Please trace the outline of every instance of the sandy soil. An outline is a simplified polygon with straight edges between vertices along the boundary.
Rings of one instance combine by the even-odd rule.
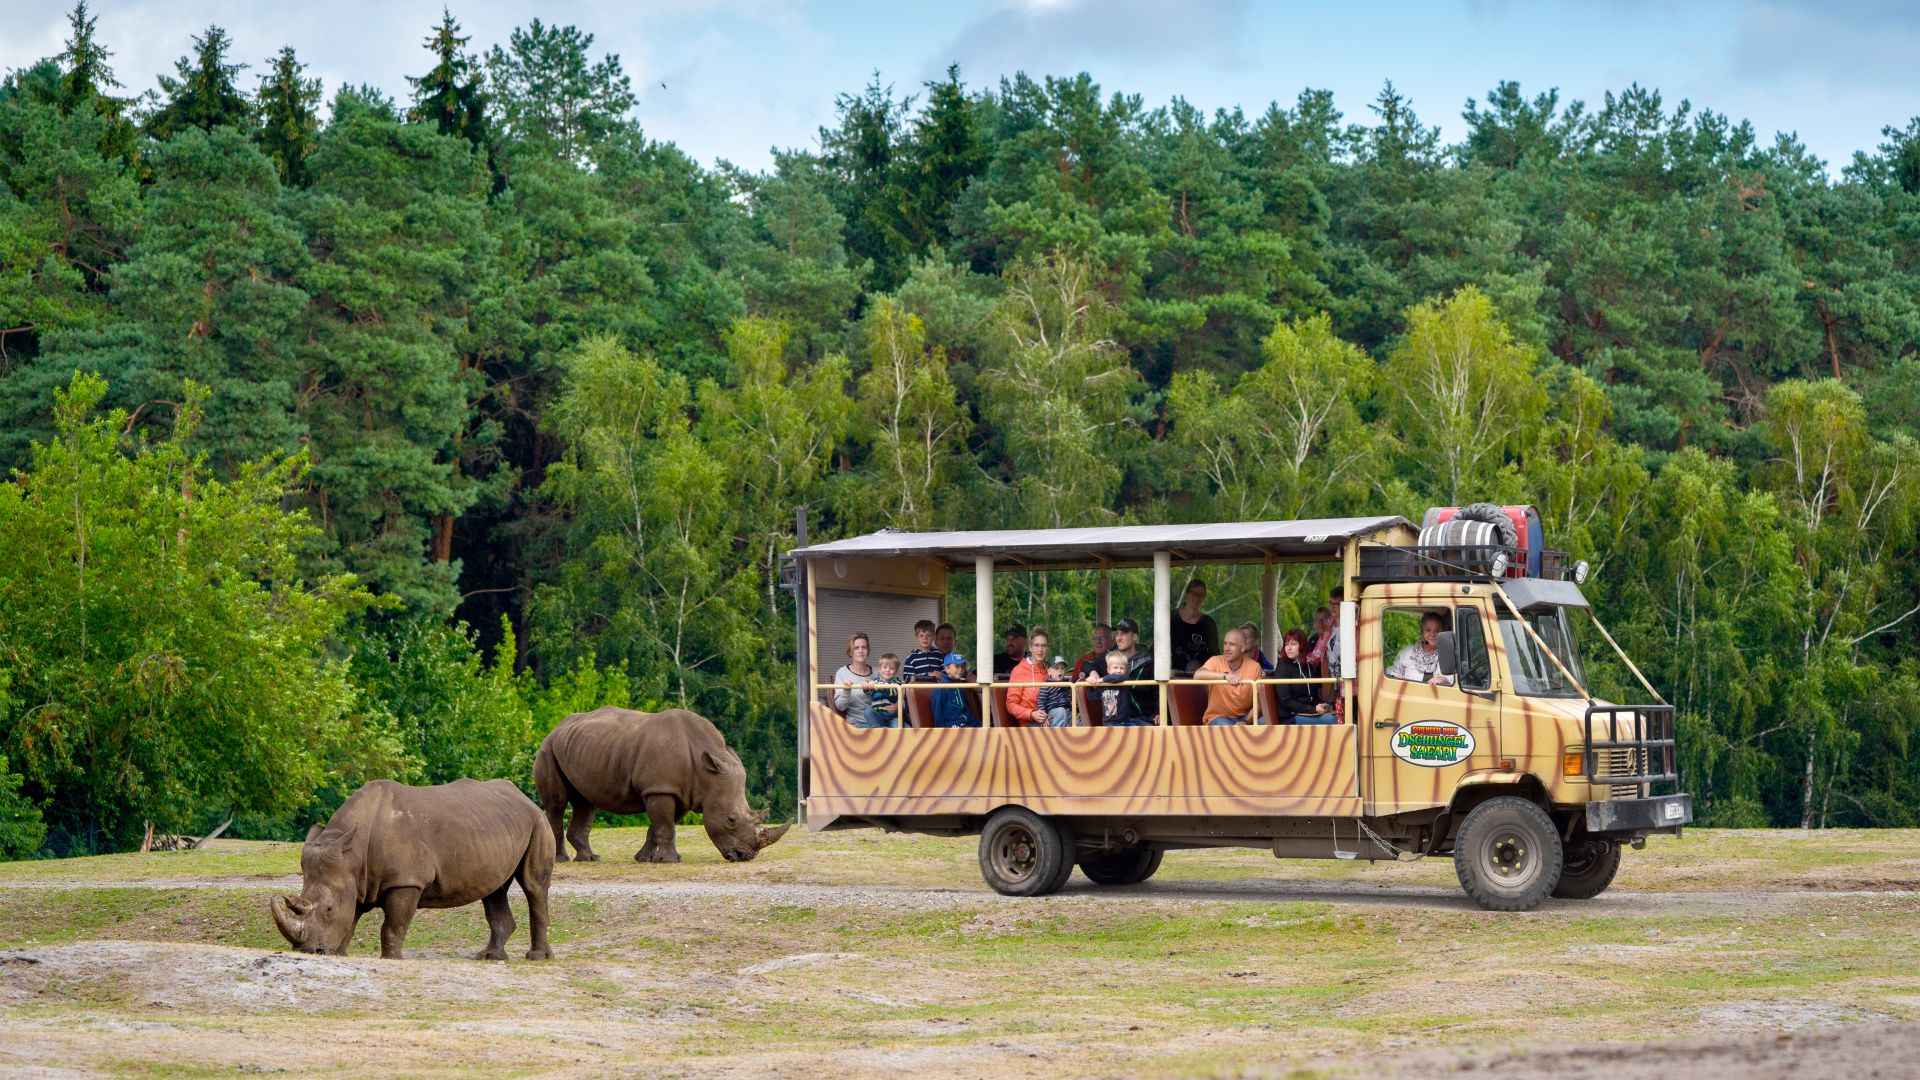
[[[370,956],[379,917],[367,918],[350,957],[292,955],[279,946],[263,911],[267,895],[298,889],[297,878],[262,872],[75,879],[75,867],[0,882],[0,1074],[47,1077],[176,1074],[870,1077],[1137,1075],[1615,1077],[1872,1077],[1920,1074],[1920,907],[1907,850],[1845,859],[1789,848],[1756,871],[1749,855],[1673,890],[1648,888],[1648,874],[1591,902],[1553,902],[1523,916],[1480,913],[1446,882],[1447,864],[1361,869],[1201,852],[1140,887],[1104,890],[1077,879],[1058,897],[1009,901],[977,884],[967,842],[862,836],[805,838],[774,860],[727,867],[690,844],[686,867],[638,867],[624,859],[558,869],[554,893],[557,961],[496,964],[465,959],[483,935],[477,910],[421,913],[404,962]],[[889,863],[919,867],[908,885],[882,885]]]

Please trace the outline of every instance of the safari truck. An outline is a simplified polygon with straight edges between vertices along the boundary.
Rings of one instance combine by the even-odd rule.
[[[1673,712],[1601,625],[1581,590],[1588,566],[1542,546],[1537,514],[1503,507],[1517,528],[1476,533],[1449,508],[1429,512],[1421,529],[1400,516],[1243,523],[927,533],[889,531],[809,545],[802,528],[782,572],[796,598],[799,807],[810,831],[864,827],[942,835],[978,835],[983,878],[1001,894],[1035,897],[1061,889],[1077,866],[1096,885],[1136,884],[1154,875],[1168,850],[1239,846],[1269,849],[1276,857],[1398,860],[1451,853],[1463,890],[1488,910],[1529,910],[1548,898],[1591,899],[1612,883],[1624,848],[1692,822],[1691,797],[1678,791]],[[1124,683],[1160,705],[1151,727],[1104,727],[1077,683],[1070,727],[1018,726],[1004,708],[1010,683],[993,681],[995,575],[1070,570],[1096,574],[1096,619],[1111,624],[1112,573],[1151,568],[1151,678]],[[1341,599],[1325,677],[1258,681],[1253,717],[1238,726],[1204,726],[1207,685],[1171,670],[1175,574],[1230,564],[1261,566],[1261,635],[1267,656],[1277,655],[1277,574],[1308,564],[1337,564]],[[979,727],[933,727],[930,685],[904,688],[899,728],[857,729],[835,711],[833,678],[851,634],[867,635],[874,655],[911,650],[916,620],[946,621],[950,575],[973,575],[973,681],[945,684],[968,694]],[[1648,696],[1644,704],[1609,704],[1589,692],[1578,643],[1589,627],[1614,651]],[[1296,725],[1276,707],[1278,686],[1309,682],[1338,703],[1336,724]],[[1441,675],[1422,682],[1389,676],[1393,650],[1413,641],[1428,614],[1445,625],[1425,654]],[[1070,655],[1085,629],[1056,627],[1055,650]]]

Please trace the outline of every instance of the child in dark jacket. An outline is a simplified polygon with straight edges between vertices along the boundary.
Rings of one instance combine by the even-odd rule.
[[[1040,689],[1037,697],[1036,712],[1047,717],[1048,725],[1054,727],[1070,726],[1072,722],[1072,686],[1067,677],[1067,660],[1062,656],[1054,656],[1048,668],[1048,685]]]
[[[1103,726],[1149,726],[1152,720],[1138,712],[1133,694],[1128,687],[1113,685],[1129,681],[1129,658],[1126,653],[1116,650],[1107,654],[1106,674],[1101,681],[1102,685],[1094,690],[1092,696]]]
[[[981,723],[969,712],[962,689],[943,685],[932,693],[933,727],[941,728],[978,727]],[[967,681],[967,661],[963,654],[949,653],[944,658],[944,673],[941,679],[942,685]]]

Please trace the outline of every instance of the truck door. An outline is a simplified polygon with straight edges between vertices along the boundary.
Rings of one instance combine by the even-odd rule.
[[[1458,781],[1470,771],[1494,768],[1498,762],[1501,704],[1484,632],[1491,623],[1484,601],[1488,598],[1465,592],[1472,587],[1456,587],[1443,596],[1380,600],[1376,617],[1362,620],[1361,655],[1380,659],[1363,667],[1361,678],[1372,682],[1355,689],[1372,700],[1361,716],[1369,752],[1368,814],[1382,815],[1426,809],[1447,804]],[[1420,681],[1432,664],[1417,653],[1424,626],[1437,618],[1441,628],[1455,634],[1457,671],[1449,682]]]

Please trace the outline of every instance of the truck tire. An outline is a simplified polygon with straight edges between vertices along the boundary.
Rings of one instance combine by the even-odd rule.
[[[994,813],[987,821],[980,836],[979,862],[983,878],[989,886],[1002,895],[1027,897],[1046,895],[1059,889],[1073,869],[1073,850],[1071,837],[1055,824],[1023,808],[1008,807]]]
[[[1064,819],[1042,820],[1051,824],[1059,835],[1065,853],[1053,884],[1045,890],[1045,894],[1056,893],[1068,883],[1075,865],[1077,838],[1073,829]]]
[[[1609,887],[1617,873],[1622,857],[1622,846],[1617,842],[1600,839],[1583,839],[1565,849],[1561,877],[1550,895],[1563,899],[1590,899],[1599,895]]]
[[[1456,838],[1454,854],[1457,875],[1465,892],[1482,908],[1495,911],[1525,911],[1535,908],[1557,887],[1562,869],[1563,852],[1559,836],[1549,816],[1537,805],[1523,798],[1501,795],[1478,805],[1467,815]]]
[[[1079,861],[1080,870],[1093,883],[1107,886],[1137,884],[1153,876],[1161,864],[1164,852],[1143,847],[1136,847],[1093,853],[1083,856]]]

